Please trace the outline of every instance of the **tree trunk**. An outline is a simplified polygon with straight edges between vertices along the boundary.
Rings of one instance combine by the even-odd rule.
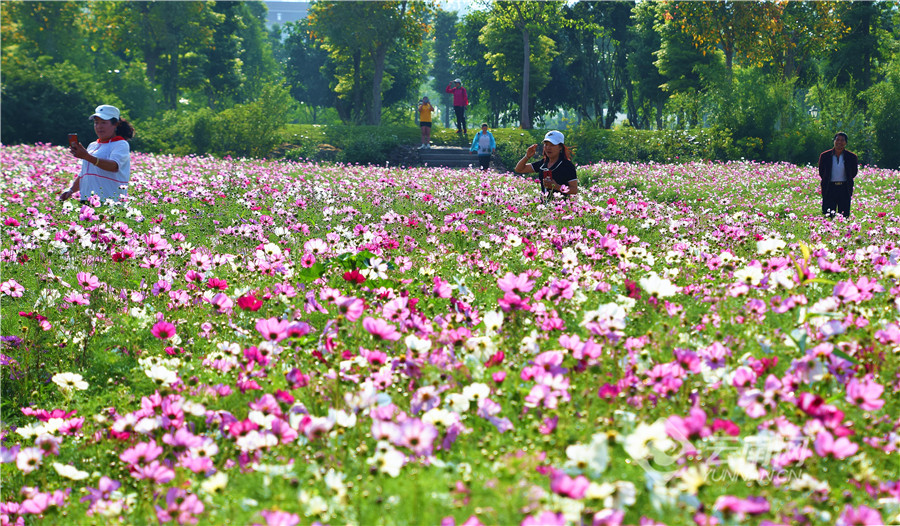
[[[380,124],[382,104],[382,94],[381,87],[384,74],[387,50],[387,45],[383,44],[378,44],[375,49],[373,60],[374,60],[374,66],[371,109],[369,117],[369,124],[376,126]]]
[[[353,103],[351,107],[350,112],[355,123],[361,122],[362,102],[361,69],[361,51],[358,49],[354,51],[353,62],[354,74],[353,97]]]
[[[523,63],[523,80],[522,95],[520,124],[522,129],[531,129],[532,127],[529,103],[530,67],[530,35],[528,29],[523,27],[522,31],[524,56]]]

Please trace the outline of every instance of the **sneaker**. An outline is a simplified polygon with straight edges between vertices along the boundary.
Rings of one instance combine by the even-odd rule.
[[[423,149],[427,148],[427,145],[421,144],[423,145],[421,145],[416,149]]]

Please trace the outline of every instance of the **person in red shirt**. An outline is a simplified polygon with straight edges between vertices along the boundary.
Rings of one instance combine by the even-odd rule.
[[[461,79],[457,78],[448,85],[445,92],[453,94],[453,105],[456,117],[457,134],[467,134],[467,130],[465,110],[469,103],[466,89],[462,87]]]

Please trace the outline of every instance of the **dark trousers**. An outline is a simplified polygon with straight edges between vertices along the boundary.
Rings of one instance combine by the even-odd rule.
[[[491,157],[490,155],[478,155],[478,160],[480,164],[482,170],[486,170],[489,169],[490,165]]]
[[[822,212],[824,216],[834,215],[836,211],[848,219],[850,215],[850,205],[851,201],[850,182],[844,182],[838,183],[832,182],[824,186],[822,197]]]
[[[466,120],[465,113],[465,106],[454,106],[454,109],[456,117],[456,126],[459,131],[467,132]]]

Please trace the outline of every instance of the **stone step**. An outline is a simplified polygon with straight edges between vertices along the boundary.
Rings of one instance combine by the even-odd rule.
[[[437,166],[459,168],[464,168],[470,166],[478,167],[478,157],[465,148],[447,147],[440,147],[432,146],[431,148],[418,150],[419,158],[420,162],[428,166]]]

